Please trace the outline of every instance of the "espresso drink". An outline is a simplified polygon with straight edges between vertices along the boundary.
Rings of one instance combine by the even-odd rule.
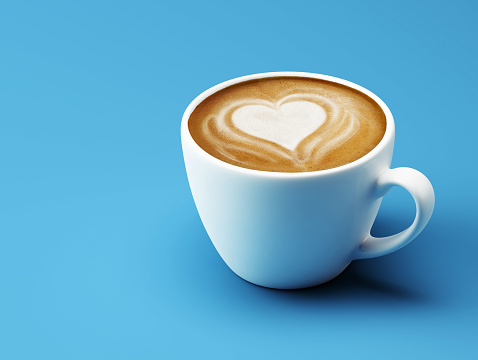
[[[369,97],[361,92],[346,86],[329,81],[302,77],[290,77],[282,76],[247,81],[227,87],[213,94],[200,103],[191,114],[188,124],[190,133],[197,144],[209,154],[225,162],[238,166],[251,169],[276,172],[302,172],[329,169],[350,163],[362,157],[373,149],[380,141],[385,133],[386,117],[379,105]]]

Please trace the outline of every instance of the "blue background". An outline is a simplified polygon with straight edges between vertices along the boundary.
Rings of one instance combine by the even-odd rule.
[[[168,3],[156,1],[1,2],[0,16],[0,359],[150,359],[339,358],[397,359],[422,357],[469,358],[478,353],[478,276],[476,216],[477,94],[477,7],[473,1],[333,1],[246,1],[234,2],[213,1]],[[344,78],[370,89],[387,103],[396,119],[396,144],[393,165],[415,167],[428,176],[436,191],[436,209],[428,226],[412,244],[386,257],[354,262],[342,275],[325,285],[301,291],[276,291],[252,285],[235,276],[220,259],[202,226],[189,190],[181,152],[179,132],[181,116],[189,102],[202,91],[229,78],[260,72],[285,70],[317,72]],[[384,200],[372,234],[389,235],[410,225],[414,215],[414,202],[404,190],[393,189]]]

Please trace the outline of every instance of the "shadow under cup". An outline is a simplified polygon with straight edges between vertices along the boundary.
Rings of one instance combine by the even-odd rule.
[[[186,109],[181,126],[181,136],[184,159],[191,191],[202,222],[217,251],[229,267],[240,277],[255,284],[271,288],[292,289],[314,286],[330,280],[342,272],[352,260],[384,255],[403,247],[419,234],[430,218],[434,204],[433,188],[425,176],[413,169],[401,168],[390,170],[395,132],[393,117],[386,105],[370,91],[347,81],[323,75],[293,72],[276,72],[247,76],[227,81],[215,86],[198,96]],[[218,91],[232,85],[251,80],[279,76],[303,77],[329,81],[350,87],[367,95],[380,105],[386,117],[386,128],[384,136],[377,146],[363,157],[351,163],[330,169],[308,172],[271,172],[248,169],[230,164],[211,156],[196,143],[189,132],[188,123],[191,113],[202,101]],[[382,198],[391,187],[396,185],[402,187],[411,193],[417,206],[417,213],[413,224],[401,233],[383,238],[375,238],[370,235],[370,230],[377,214]]]

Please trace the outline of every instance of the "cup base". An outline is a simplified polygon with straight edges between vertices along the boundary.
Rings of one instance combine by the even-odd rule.
[[[323,276],[319,278],[309,279],[302,281],[298,282],[273,281],[258,281],[250,280],[238,274],[238,273],[231,269],[237,276],[249,283],[265,288],[279,290],[297,290],[309,288],[317,286],[328,282],[332,280],[342,273],[347,267],[351,263],[347,263],[344,267],[337,271],[332,273],[327,274],[327,276]]]

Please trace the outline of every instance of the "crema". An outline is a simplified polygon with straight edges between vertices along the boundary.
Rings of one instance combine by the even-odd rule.
[[[329,169],[350,163],[364,156],[378,144],[384,135],[386,127],[386,117],[379,105],[364,93],[344,85],[329,81],[310,78],[281,76],[250,80],[227,87],[214,93],[200,103],[191,114],[188,124],[190,133],[197,144],[210,155],[230,164],[250,169],[277,172],[302,172]]]

